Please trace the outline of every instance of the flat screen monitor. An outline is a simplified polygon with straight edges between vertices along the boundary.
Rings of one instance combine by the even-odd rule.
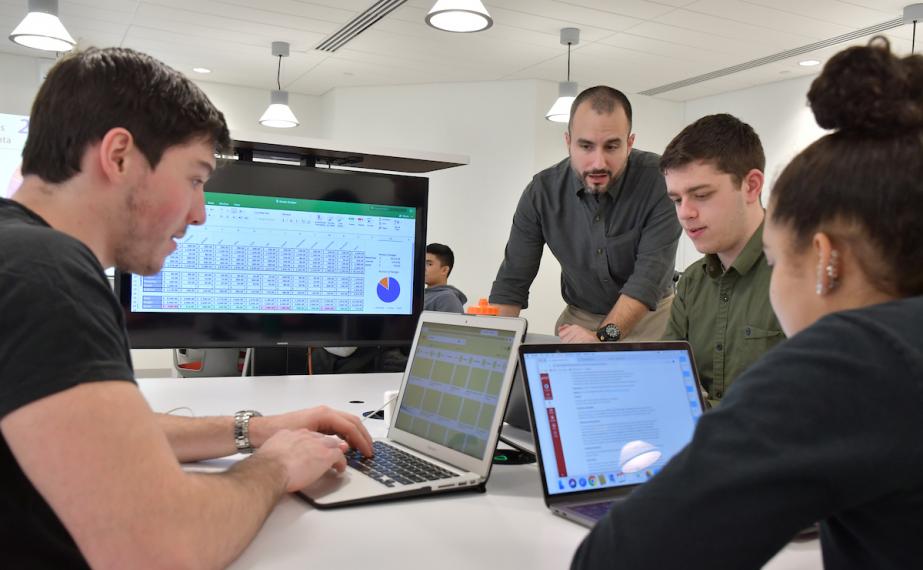
[[[28,116],[6,114],[0,112],[0,198],[10,198],[22,183],[22,177],[20,169],[23,148],[28,134],[29,120]]]
[[[206,224],[190,227],[157,275],[116,274],[117,294],[125,311],[129,337],[134,348],[203,347],[252,347],[409,344],[422,303],[428,187],[428,178],[233,160],[216,171],[205,187]]]

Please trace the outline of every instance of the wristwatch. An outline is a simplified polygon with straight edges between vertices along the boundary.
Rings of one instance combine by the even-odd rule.
[[[597,338],[602,342],[611,342],[618,341],[621,337],[621,331],[618,326],[612,323],[608,323],[597,329],[596,334]]]
[[[234,437],[236,449],[240,453],[248,454],[253,453],[254,449],[251,445],[249,427],[251,418],[256,417],[261,417],[262,414],[253,410],[242,410],[235,413],[234,418]]]

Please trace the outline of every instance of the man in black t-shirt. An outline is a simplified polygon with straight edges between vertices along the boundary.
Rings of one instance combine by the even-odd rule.
[[[205,223],[203,186],[216,165],[215,154],[230,144],[225,118],[191,81],[152,58],[127,49],[89,49],[61,60],[51,71],[36,97],[23,156],[23,184],[10,200],[0,199],[0,480],[0,531],[4,564],[13,567],[138,567],[155,561],[166,568],[227,566],[247,545],[280,497],[315,480],[330,468],[345,469],[343,452],[348,444],[370,455],[371,439],[357,417],[323,407],[264,417],[248,409],[233,417],[185,418],[153,414],[136,386],[122,314],[102,269],[113,266],[138,274],[155,274],[189,225]],[[230,455],[238,451],[254,453],[221,475],[185,474],[179,462]],[[346,442],[320,433],[340,435]]]

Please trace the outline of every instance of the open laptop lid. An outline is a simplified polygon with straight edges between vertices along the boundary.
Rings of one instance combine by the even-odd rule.
[[[649,343],[611,343],[524,345],[520,347],[521,363],[546,504],[550,506],[564,502],[603,501],[627,494],[631,488],[648,480],[690,441],[704,406],[691,350],[687,342],[653,342]]]
[[[517,365],[518,347],[526,332],[526,320],[519,318],[509,318],[424,311],[421,315],[388,434],[389,439],[486,478],[489,473],[503,417]]]

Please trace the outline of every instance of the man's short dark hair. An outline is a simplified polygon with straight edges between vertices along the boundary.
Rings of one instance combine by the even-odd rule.
[[[608,86],[601,85],[588,88],[581,92],[575,99],[571,106],[568,127],[568,132],[570,132],[576,110],[584,102],[589,101],[592,109],[600,114],[610,114],[614,112],[617,106],[622,108],[627,116],[630,132],[632,123],[632,108],[628,99],[625,94],[618,90]]]
[[[451,274],[454,264],[454,253],[448,246],[438,243],[431,243],[426,246],[426,253],[434,255],[439,260],[441,264],[448,267],[449,269],[447,276]]]
[[[167,148],[199,139],[213,143],[219,152],[230,148],[230,137],[225,119],[200,89],[186,77],[150,56],[125,48],[90,49],[66,57],[55,65],[40,88],[32,107],[28,136],[23,152],[22,175],[36,175],[49,183],[61,183],[79,173],[81,160],[88,147],[101,140],[109,130],[119,127],[127,129],[152,168],[156,167]]]
[[[762,172],[765,168],[765,155],[759,138],[751,126],[728,114],[716,114],[703,117],[683,129],[668,145],[662,155],[660,165],[661,171],[684,167],[696,161],[710,162],[720,171],[731,175],[738,185],[752,169],[756,169]]]

